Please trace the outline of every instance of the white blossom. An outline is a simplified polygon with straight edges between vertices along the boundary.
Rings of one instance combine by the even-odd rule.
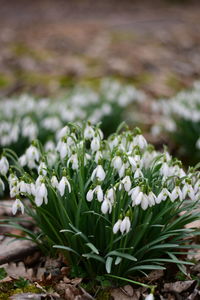
[[[9,169],[9,164],[7,158],[4,156],[2,156],[0,160],[0,174],[1,174],[5,176],[7,173]]]
[[[122,234],[127,233],[129,232],[131,227],[131,223],[129,218],[127,215],[122,221],[120,225],[120,230]]]
[[[68,190],[70,194],[71,192],[71,186],[67,178],[68,177],[63,176],[60,181],[58,185],[58,191],[59,191],[61,196],[62,196],[64,195],[66,186],[68,187]]]
[[[15,215],[17,213],[18,209],[20,209],[22,214],[24,214],[24,206],[22,202],[20,201],[22,200],[16,199],[13,204],[12,207],[12,213]]]

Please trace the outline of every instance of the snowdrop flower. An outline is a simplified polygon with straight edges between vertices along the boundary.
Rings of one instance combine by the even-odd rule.
[[[38,207],[42,205],[44,200],[45,204],[47,204],[48,201],[47,196],[48,194],[47,189],[44,183],[42,183],[36,187],[35,202]]]
[[[120,218],[114,225],[113,228],[113,233],[116,234],[120,229],[120,228],[122,221]]]
[[[45,163],[43,162],[41,162],[38,168],[38,173],[43,175],[44,176],[48,175],[47,174],[47,167]]]
[[[100,141],[98,137],[94,137],[91,143],[91,149],[93,153],[99,150],[100,148]]]
[[[7,173],[9,169],[9,164],[7,158],[4,156],[2,156],[0,160],[0,174],[1,174],[5,176]]]
[[[92,126],[88,125],[86,125],[86,127],[84,131],[84,138],[87,140],[89,140],[93,138],[95,133],[94,132],[94,128],[93,130]]]
[[[60,140],[64,137],[70,133],[69,127],[67,126],[63,127],[57,134],[57,140]]]
[[[23,180],[19,182],[19,189],[20,193],[27,193],[29,191],[29,187],[27,186],[27,182],[26,184]]]
[[[31,145],[26,151],[27,160],[31,160],[36,161],[38,162],[40,157],[39,150],[33,145]]]
[[[135,170],[134,177],[135,179],[141,177],[143,177],[144,176],[140,168],[138,168]]]
[[[97,185],[95,189],[96,190],[94,190],[97,195],[97,200],[100,202],[104,201],[103,200],[103,191],[100,185]]]
[[[182,202],[183,196],[182,192],[179,186],[175,186],[170,195],[169,196],[172,202],[174,202],[178,197]]]
[[[86,198],[88,202],[91,202],[93,199],[94,194],[94,190],[92,190],[90,189],[87,193]]]
[[[103,155],[101,151],[97,151],[95,154],[95,161],[97,165],[99,161],[100,160],[103,158]]]
[[[113,205],[115,198],[115,188],[111,188],[109,189],[108,189],[106,193],[106,197],[107,197]]]
[[[160,170],[161,175],[165,176],[163,177],[165,178],[169,176],[170,176],[170,168],[168,164],[166,163],[168,162],[164,162],[161,167]]]
[[[114,168],[115,169],[119,171],[121,168],[123,163],[121,157],[119,156],[115,156],[112,160],[112,164]]]
[[[22,202],[18,199],[16,199],[13,204],[12,207],[12,212],[14,216],[16,214],[18,209],[20,209],[22,214],[24,214],[24,206]]]
[[[125,176],[122,181],[121,181],[124,186],[125,191],[128,192],[130,191],[131,187],[131,181],[130,176]]]
[[[58,189],[60,193],[61,196],[63,196],[65,192],[65,188],[67,185],[69,193],[71,193],[71,186],[68,180],[65,176],[63,176],[58,185]]]
[[[54,175],[51,177],[51,183],[53,188],[58,188],[58,184],[59,185],[57,177]]]
[[[120,230],[122,234],[127,233],[130,231],[131,225],[130,220],[128,216],[126,216],[122,221],[120,225]]]
[[[145,138],[143,136],[139,134],[140,135],[136,135],[133,142],[134,144],[134,146],[139,146],[142,150],[146,148],[147,146],[147,142]]]
[[[148,197],[146,194],[143,194],[141,201],[141,207],[144,211],[145,210],[149,207],[147,206],[153,206],[151,205],[150,205]],[[151,198],[150,202],[152,200]]]
[[[145,297],[145,300],[154,300],[155,299],[153,294],[151,293]]]
[[[142,200],[143,200],[144,194],[141,190],[137,195],[135,199],[131,199],[133,200],[135,205],[137,205],[141,204]]]
[[[165,188],[164,187],[155,199],[155,201],[157,204],[161,203],[161,202],[166,200],[168,196],[169,197],[170,196],[170,192]]]
[[[104,181],[104,180],[106,176],[105,172],[102,166],[103,165],[98,165],[93,171],[91,177],[91,179],[93,182],[96,177],[99,181]]]
[[[195,200],[196,196],[195,198],[195,193],[193,188],[191,184],[186,183],[185,185],[184,183],[184,186],[182,190],[183,199],[185,199],[187,195],[189,196],[191,200]]]
[[[27,163],[27,158],[25,154],[23,154],[23,155],[19,157],[19,162],[22,167],[24,167]]]
[[[104,198],[104,202],[103,200],[101,207],[101,212],[104,214],[111,213],[112,211],[112,205],[108,198]]]
[[[72,169],[74,170],[78,170],[79,166],[78,158],[77,154],[75,154],[71,155],[71,156],[68,160],[67,165],[68,167],[71,162],[72,165]]]
[[[66,142],[62,141],[61,140],[59,144],[58,142],[57,150],[60,154],[61,159],[63,159],[67,156],[68,152],[68,148],[69,149]]]

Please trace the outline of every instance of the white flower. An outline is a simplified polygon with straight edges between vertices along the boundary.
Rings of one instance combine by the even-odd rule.
[[[108,198],[105,198],[103,202],[102,203],[101,207],[101,211],[103,214],[107,214],[108,212],[111,213],[112,211],[112,205]]]
[[[64,137],[69,134],[70,131],[68,126],[66,126],[62,128],[57,134],[57,139],[59,140],[63,138]]]
[[[140,191],[135,199],[131,199],[134,201],[135,205],[137,205],[141,204],[142,200],[143,200],[144,194],[142,191]]]
[[[196,196],[195,198],[195,193],[193,188],[191,184],[186,183],[183,188],[182,191],[183,199],[185,199],[187,195],[192,199],[190,200],[195,200]]]
[[[4,156],[2,156],[0,160],[0,174],[1,174],[5,176],[7,173],[9,168],[9,164],[7,158]]]
[[[78,158],[77,154],[75,154],[71,155],[72,156],[68,159],[67,166],[69,166],[70,162],[72,164],[72,168],[73,170],[77,170],[79,166],[78,159]]]
[[[51,179],[51,183],[53,188],[58,188],[58,184],[59,185],[57,177],[54,175],[53,175]]]
[[[93,171],[91,177],[91,178],[93,182],[96,177],[99,181],[104,181],[104,180],[106,176],[105,172],[102,166],[103,165],[98,165]]]
[[[95,161],[97,165],[99,161],[100,160],[104,157],[103,156],[101,151],[97,151],[95,154]]]
[[[136,198],[140,191],[140,187],[138,186],[137,186],[133,188],[129,191],[129,193],[127,194],[131,195],[131,199],[134,200]]]
[[[113,233],[115,234],[119,231],[121,223],[122,223],[122,220],[120,219],[114,224],[113,229]]]
[[[28,193],[26,192],[30,189],[28,188],[27,187],[27,182],[26,184],[23,180],[19,182],[19,189],[21,193]]]
[[[148,208],[149,204],[148,196],[145,194],[144,193],[142,199],[141,203],[141,207],[144,211],[145,210]]]
[[[106,196],[110,201],[113,205],[115,198],[115,188],[110,188],[108,191],[107,189]]]
[[[47,189],[44,183],[42,183],[36,187],[35,202],[37,206],[41,206],[44,200],[45,204],[47,204],[48,201],[47,196],[48,192],[47,194]]]
[[[88,125],[87,125],[84,131],[84,138],[88,140],[92,139],[94,137],[94,133],[95,134],[93,129],[92,126]]]
[[[170,169],[169,165],[165,162],[164,162],[161,167],[160,170],[161,176],[162,174],[165,178],[169,176],[170,176]]]
[[[12,213],[15,215],[16,214],[18,209],[20,209],[22,214],[24,213],[24,206],[22,202],[18,199],[16,199],[13,204],[12,207]]]
[[[27,163],[27,158],[25,154],[23,154],[23,155],[19,157],[19,162],[22,167],[24,167]]]
[[[140,168],[138,168],[135,170],[134,177],[135,179],[141,177],[143,177],[144,176]]]
[[[41,162],[38,168],[38,173],[43,175],[44,176],[48,175],[47,174],[47,167],[45,163],[43,162]]]
[[[100,148],[100,141],[98,137],[94,137],[91,143],[91,149],[93,153],[99,150]]]
[[[35,146],[31,145],[26,151],[27,160],[31,160],[36,161],[38,162],[40,157],[40,155],[39,151]]]
[[[126,168],[126,166],[127,165],[123,164],[122,165],[118,172],[120,178],[122,178],[124,176]]]
[[[127,176],[123,178],[122,182],[124,186],[125,191],[129,192],[131,188],[131,181],[130,176]]]
[[[91,202],[93,200],[94,192],[94,191],[90,189],[87,193],[86,197],[87,201]]]
[[[174,202],[178,197],[181,201],[183,199],[183,195],[181,190],[179,186],[175,186],[173,190],[169,196],[172,202]]]
[[[104,201],[103,200],[103,191],[100,185],[98,185],[97,187],[96,185],[95,191],[97,195],[97,200],[100,202]]]
[[[154,300],[154,295],[151,293],[145,297],[145,300]]]
[[[121,157],[119,156],[115,156],[112,160],[112,164],[113,166],[116,170],[120,170],[122,166],[123,163]]]
[[[122,234],[127,233],[130,231],[131,224],[130,221],[129,217],[126,216],[122,221],[120,225],[120,230]]]
[[[135,137],[133,142],[134,144],[134,146],[138,146],[142,149],[145,149],[147,146],[147,142],[145,138],[141,135],[140,134],[136,136]]]
[[[60,181],[58,185],[58,189],[60,193],[61,196],[63,196],[65,192],[65,188],[67,185],[69,193],[71,193],[71,186],[68,180],[65,176],[63,176]]]
[[[169,197],[170,196],[170,192],[165,188],[164,187],[155,199],[155,201],[157,204],[161,203],[161,202],[166,200],[168,196]]]

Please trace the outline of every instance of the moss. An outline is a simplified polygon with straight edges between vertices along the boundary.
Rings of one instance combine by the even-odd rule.
[[[10,83],[11,82],[10,78],[6,75],[2,73],[0,73],[0,88],[2,88],[7,87]]]
[[[108,290],[101,290],[97,295],[96,300],[111,300],[112,298],[110,294],[110,291]]]
[[[15,294],[26,293],[41,293],[41,290],[36,287],[35,286],[31,284],[24,288],[14,288],[14,286],[15,282],[13,281],[14,282],[2,283],[0,285],[0,300],[5,300],[9,299],[9,297]]]
[[[170,74],[167,79],[166,81],[166,85],[172,89],[173,89],[174,92],[178,92],[184,88],[185,87],[183,83],[179,77],[174,74]]]
[[[30,47],[27,44],[20,42],[11,45],[11,49],[15,56],[16,55],[18,57],[22,57],[26,56],[31,57],[35,59],[40,61],[41,60],[45,60],[49,55],[48,53],[44,52],[40,49],[40,51],[36,51],[36,50]]]

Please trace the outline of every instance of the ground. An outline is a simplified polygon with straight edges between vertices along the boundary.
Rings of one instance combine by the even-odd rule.
[[[142,88],[154,97],[171,95],[184,86],[190,86],[193,81],[199,78],[200,70],[200,29],[199,25],[200,11],[199,1],[130,1],[126,0],[122,2],[116,0],[95,2],[87,0],[67,1],[58,0],[30,1],[22,0],[11,2],[1,0],[0,21],[0,77],[1,95],[11,95],[17,92],[28,91],[40,95],[56,95],[61,87],[67,87],[75,81],[80,80],[92,80],[106,75],[124,78]]]

